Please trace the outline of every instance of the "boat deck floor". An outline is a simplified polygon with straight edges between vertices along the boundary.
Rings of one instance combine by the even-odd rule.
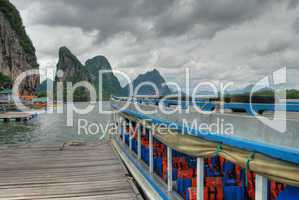
[[[108,142],[101,143],[78,145],[66,145],[63,149],[58,145],[31,145],[19,146],[9,145],[0,147],[0,199],[6,200],[27,199],[108,199],[142,199],[131,178],[128,176],[127,171],[121,161]]]

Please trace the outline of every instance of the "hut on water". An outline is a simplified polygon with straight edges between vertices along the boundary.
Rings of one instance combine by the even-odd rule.
[[[8,104],[13,102],[12,90],[10,89],[4,89],[0,90],[0,103],[4,104]]]

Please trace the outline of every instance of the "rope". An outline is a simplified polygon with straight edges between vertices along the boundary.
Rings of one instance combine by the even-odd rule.
[[[250,163],[253,159],[254,161],[255,156],[255,152],[252,152],[248,157],[246,161],[245,171],[245,175],[246,187],[248,187],[248,178],[247,174],[250,169]]]
[[[222,144],[217,144],[216,149],[215,155],[218,156],[219,154],[220,152],[221,154],[222,148]]]

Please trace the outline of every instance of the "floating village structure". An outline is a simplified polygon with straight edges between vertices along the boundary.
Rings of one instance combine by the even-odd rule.
[[[3,104],[8,104],[13,102],[12,90],[8,89],[2,89],[4,90],[0,90],[0,103]]]

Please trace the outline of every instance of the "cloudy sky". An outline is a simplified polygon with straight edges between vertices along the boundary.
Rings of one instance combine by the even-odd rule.
[[[209,80],[225,82],[232,81],[239,86],[252,83],[263,77],[284,66],[288,67],[289,85],[299,87],[298,73],[299,65],[299,1],[295,0],[158,0],[53,0],[49,1],[39,0],[11,0],[21,12],[26,28],[37,50],[38,60],[42,67],[52,67],[56,65],[59,46],[67,46],[84,64],[87,59],[97,55],[105,55],[111,63],[114,69],[127,72],[132,77],[136,77],[140,73],[156,68],[163,74],[168,81],[177,81],[183,83],[185,69],[190,67],[192,84],[200,81]]]

